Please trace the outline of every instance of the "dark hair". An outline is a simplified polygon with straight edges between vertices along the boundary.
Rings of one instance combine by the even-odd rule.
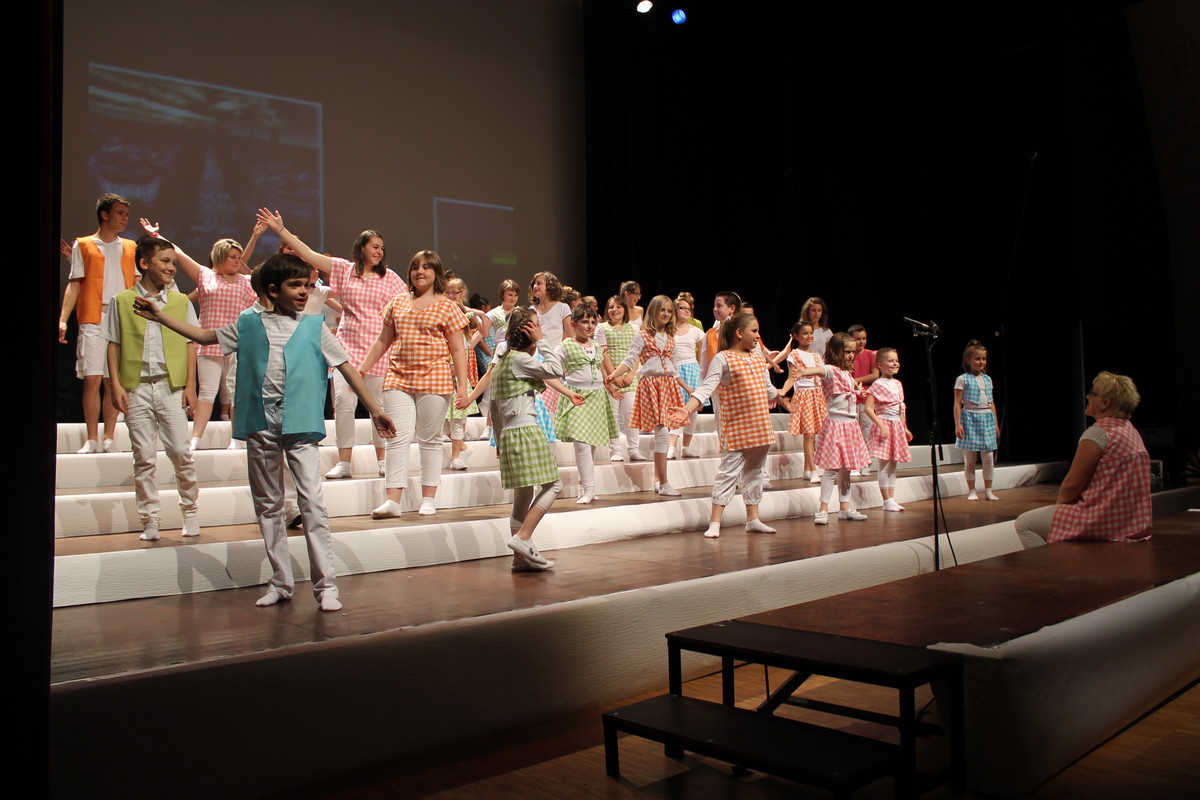
[[[987,347],[978,340],[973,339],[968,342],[963,353],[962,360],[964,369],[967,373],[971,371],[968,361],[976,351],[983,351],[986,355],[987,351]],[[982,372],[986,373],[986,365]]]
[[[798,337],[801,333],[802,328],[807,326],[815,331],[814,327],[811,322],[801,319],[796,322],[789,330],[789,334],[794,338]]]
[[[307,279],[311,272],[311,267],[302,259],[298,256],[293,254],[277,254],[270,257],[256,270],[259,274],[264,295],[270,298],[270,289],[273,285],[278,291],[287,280],[298,278]]]
[[[608,308],[615,302],[619,307],[623,309],[623,316],[622,323],[626,324],[629,323],[629,309],[619,294],[609,297],[605,304],[605,308],[602,317],[607,323],[608,319]]]
[[[822,298],[814,296],[807,299],[802,306],[800,314],[801,320],[809,320],[809,307],[815,303],[821,306],[822,314],[818,321],[819,328],[828,329],[829,310],[829,306]]]
[[[506,340],[511,351],[525,351],[532,343],[527,334],[522,327],[532,319],[537,319],[536,312],[524,307],[515,307],[508,317],[507,321]]]
[[[468,299],[468,305],[473,308],[482,310],[483,305],[490,305],[490,302],[479,293],[472,293]]]
[[[352,259],[355,263],[354,274],[359,275],[364,274],[365,263],[362,251],[372,238],[380,238],[383,242],[383,236],[376,231],[368,229],[361,232],[356,238],[352,248]],[[386,247],[384,247],[384,256],[372,270],[381,277],[385,277],[387,270]]]
[[[572,310],[570,319],[574,325],[585,318],[594,318],[599,319],[600,315],[598,311],[585,304],[581,303]]]
[[[154,236],[147,234],[139,237],[136,241],[136,257],[139,264],[144,260],[148,262],[151,261],[158,251],[165,249],[175,249],[175,245],[170,241],[162,237]]]
[[[858,324],[854,324],[849,327],[846,332],[847,334],[852,336],[858,332],[866,332],[865,326]]]
[[[118,204],[131,205],[128,200],[121,196],[114,193],[106,193],[97,199],[95,209],[98,223],[102,224],[103,220],[102,213],[109,213],[114,205]]]
[[[714,297],[723,299],[726,305],[736,310],[740,310],[742,304],[742,300],[738,294],[732,291],[720,292]]]
[[[559,302],[562,298],[563,285],[553,273],[543,271],[534,274],[529,284],[530,294],[530,304],[536,304],[541,301],[532,295],[533,284],[540,278],[544,281],[546,298],[553,302]]]
[[[410,261],[406,282],[412,290],[411,271],[417,267],[422,260],[435,271],[434,284],[432,290],[434,294],[444,294],[447,280],[447,276],[439,255],[434,250],[422,250],[416,252]]]
[[[265,301],[270,302],[262,282],[262,276],[263,264],[261,264],[252,269],[250,276],[250,283],[252,288],[261,301]]]
[[[514,280],[510,278],[502,281],[499,286],[498,292],[501,304],[503,304],[503,297],[505,293],[511,291],[517,293],[519,303],[520,285]]]

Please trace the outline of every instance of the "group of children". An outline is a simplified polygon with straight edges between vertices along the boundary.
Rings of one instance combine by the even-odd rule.
[[[102,328],[115,408],[125,413],[134,453],[137,503],[145,541],[159,538],[160,510],[153,474],[158,437],[175,468],[186,537],[198,534],[198,491],[184,409],[197,407],[197,343],[224,383],[225,360],[238,353],[233,383],[234,439],[246,441],[252,497],[273,573],[259,606],[275,605],[295,592],[285,530],[292,514],[285,506],[285,461],[293,479],[309,552],[315,594],[322,610],[340,609],[318,467],[327,376],[331,370],[339,377],[338,392],[352,391],[366,406],[379,437],[386,440],[387,498],[374,517],[398,516],[413,433],[421,444],[422,514],[433,513],[441,455],[440,433],[445,422],[455,443],[453,468],[463,468],[462,419],[480,400],[498,451],[503,488],[514,490],[510,541],[514,572],[551,569],[532,541],[534,530],[562,488],[551,442],[572,442],[580,480],[579,505],[596,500],[594,450],[607,445],[612,461],[644,461],[639,434],[653,432],[654,491],[669,498],[680,494],[667,480],[667,459],[688,456],[697,411],[711,402],[718,426],[720,454],[707,537],[719,537],[723,511],[741,487],[749,532],[774,533],[758,516],[766,457],[775,436],[768,412],[777,403],[790,411],[789,433],[803,437],[808,480],[822,483],[816,524],[826,524],[835,486],[842,520],[866,519],[850,505],[850,477],[877,459],[885,511],[902,511],[894,496],[896,466],[911,460],[898,353],[892,347],[870,352],[862,325],[840,334],[827,331],[828,307],[819,297],[808,300],[783,352],[764,348],[757,320],[735,292],[720,293],[713,304],[717,323],[707,335],[693,316],[692,295],[657,296],[641,309],[639,285],[629,280],[599,309],[595,298],[582,298],[545,271],[530,281],[530,306],[520,308],[517,282],[501,283],[499,306],[487,312],[465,305],[466,284],[447,279],[435,252],[418,251],[405,282],[390,281],[379,234],[364,231],[353,262],[319,256],[286,230],[279,215],[263,209],[253,239],[268,226],[281,236],[281,249],[247,278],[240,245],[225,239],[217,269],[200,267],[154,229],[135,245],[139,282],[112,297]],[[968,371],[956,381],[954,414],[959,448],[982,452],[986,497],[990,500],[996,423],[983,345],[972,341],[963,357]],[[354,358],[316,315],[305,315],[319,264],[342,281],[361,321],[389,294],[374,345],[358,340]],[[231,295],[195,315],[187,298],[171,288],[180,261],[201,287],[201,297]],[[781,392],[768,373],[786,360],[789,374]],[[349,452],[338,425],[339,468],[348,475]],[[380,360],[388,362],[381,381],[364,380]],[[242,311],[243,276],[256,301]],[[488,353],[482,376],[473,356],[479,346]],[[973,480],[975,452],[968,452],[967,480]]]

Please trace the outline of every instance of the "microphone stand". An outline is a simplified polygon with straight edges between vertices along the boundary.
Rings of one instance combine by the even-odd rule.
[[[939,463],[943,453],[940,437],[939,416],[937,412],[937,397],[935,373],[932,357],[932,348],[940,336],[940,330],[936,322],[931,320],[927,323],[906,317],[902,319],[910,325],[914,337],[922,337],[924,341],[927,366],[929,399],[931,416],[928,428],[933,496],[933,526],[935,571],[940,570],[942,565],[939,530],[945,527],[945,533],[949,533],[948,526],[944,526],[944,513],[942,509],[942,495],[939,476]],[[952,556],[957,561],[952,542],[948,539]]]

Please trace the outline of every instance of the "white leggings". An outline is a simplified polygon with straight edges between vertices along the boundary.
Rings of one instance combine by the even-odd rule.
[[[967,479],[969,489],[974,489],[974,477],[976,462],[976,452],[982,452],[982,471],[985,482],[993,480],[995,451],[988,451],[964,451],[964,474]]]
[[[894,489],[896,481],[895,476],[897,465],[897,461],[885,461],[881,460],[879,466],[879,470],[877,478],[880,489]]]
[[[827,469],[822,473],[820,493],[820,503],[829,504],[834,492],[835,484],[838,490],[839,498],[839,503],[849,503],[850,499],[851,482],[849,469],[833,470]]]
[[[359,400],[340,372],[335,370],[333,377],[333,397],[336,444],[340,449],[352,448],[355,444],[355,413]],[[363,380],[372,397],[382,406],[384,376],[364,375]],[[384,441],[372,424],[372,440],[375,447],[380,448],[384,446]]]
[[[669,447],[669,429],[665,426],[655,426],[653,431],[654,439],[654,447],[653,452],[657,454],[667,454]]]
[[[446,420],[445,429],[447,434],[451,440],[460,442],[464,441],[465,435],[466,420],[462,418],[457,419],[450,419]]]
[[[535,506],[547,512],[563,487],[561,480],[557,480],[553,483],[541,484],[536,486],[518,487],[514,489],[513,506],[510,522],[510,529],[515,531],[521,527],[530,509]]]
[[[230,356],[217,357],[203,356],[197,359],[198,400],[213,403],[218,399],[222,403],[230,403],[230,397],[226,384],[226,379],[230,366]]]
[[[619,430],[625,436],[627,448],[631,451],[639,450],[640,446],[640,433],[637,429],[629,427],[634,405],[636,392],[621,393],[619,400],[610,398],[617,421]],[[620,438],[610,441],[610,452],[614,453],[618,451]]]
[[[398,435],[386,441],[386,489],[403,488],[407,486],[409,452],[414,436],[419,445],[422,486],[439,486],[443,457],[442,453],[441,434],[449,401],[449,395],[418,393],[414,394],[401,390],[383,392],[385,411],[395,425]]]
[[[575,460],[577,466],[581,488],[588,490],[594,489],[595,483],[594,456],[594,449],[592,445],[585,442],[574,441],[573,445]]]

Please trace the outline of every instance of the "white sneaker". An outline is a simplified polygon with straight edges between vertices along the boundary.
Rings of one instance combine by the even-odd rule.
[[[669,497],[678,497],[682,495],[678,490],[674,488],[668,483],[664,483],[660,485],[656,485],[656,491],[660,496]]]
[[[890,512],[901,512],[905,510],[894,498],[886,499],[883,504],[883,510]]]
[[[862,468],[859,472],[860,475],[864,477],[870,475],[871,469],[869,465],[866,467]]]
[[[644,462],[648,460],[641,452],[641,450],[631,449],[629,453],[629,461],[634,462]]]
[[[459,458],[455,458],[450,462],[449,469],[456,471],[466,471],[469,467]]]
[[[199,521],[197,516],[184,517],[183,524],[182,535],[185,537],[194,537],[200,535],[200,528]]]
[[[493,433],[490,425],[484,428],[482,435],[478,437],[478,441],[489,441],[492,437]]]
[[[142,533],[139,538],[140,540],[147,541],[157,541],[160,537],[160,533],[158,525],[154,523],[150,523],[145,525]]]
[[[545,565],[549,563],[539,552],[535,544],[530,540],[525,540],[514,534],[507,543],[507,546],[516,553],[522,556],[525,560],[534,565]],[[543,570],[548,567],[542,566]]]
[[[236,439],[232,439],[230,443],[227,448],[227,450],[233,451],[246,449],[246,445],[244,441]]]
[[[577,500],[577,504],[582,505],[592,504],[596,499],[596,495],[594,489],[589,488],[587,489],[583,489]]]
[[[825,511],[818,511],[814,516],[814,523],[817,525],[828,525],[828,513]]]
[[[868,519],[867,515],[855,509],[850,509],[845,511],[839,511],[838,515],[838,519],[842,520],[859,521]]]
[[[437,510],[434,497],[423,497],[417,513],[421,516],[431,516],[437,514]]]
[[[401,504],[390,499],[385,499],[383,503],[372,511],[371,515],[373,519],[384,519],[401,517],[402,511]]]
[[[80,449],[76,451],[79,454],[91,454],[100,452],[100,446],[96,439],[88,439]]]
[[[677,449],[674,447],[669,447],[667,453],[667,460],[673,460],[677,459]]]
[[[682,450],[682,457],[686,459],[691,458],[696,458],[700,457],[689,448],[685,447]]]
[[[859,469],[854,469],[850,471],[850,477],[859,477],[861,473]]]
[[[335,466],[324,475],[325,479],[335,480],[352,478],[352,472],[351,463],[344,461],[339,461]]]
[[[511,570],[514,573],[529,572],[538,572],[547,570],[553,568],[555,564],[554,560],[545,559],[539,563],[535,563],[514,552],[513,560]]]
[[[811,484],[819,484],[821,481],[821,474],[816,471],[811,471],[808,475],[808,479]]]
[[[619,453],[614,452],[610,454],[610,462],[622,462],[626,459]]]

